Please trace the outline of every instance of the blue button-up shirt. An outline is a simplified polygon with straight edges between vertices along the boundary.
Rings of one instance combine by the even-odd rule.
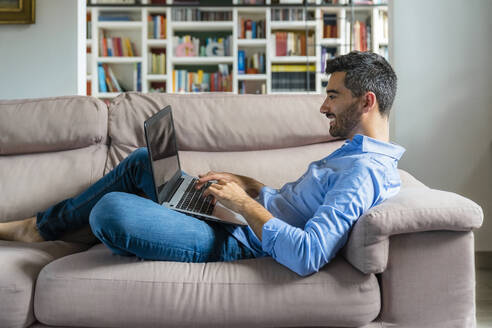
[[[271,256],[277,261],[302,276],[316,272],[333,258],[347,241],[350,230],[358,219],[365,211],[398,193],[401,183],[396,164],[406,149],[398,145],[384,142],[359,134],[344,143],[341,147],[325,158],[311,163],[305,173],[296,181],[285,184],[281,189],[263,187],[257,199],[274,217],[264,224],[261,242],[249,226],[228,226],[227,229],[241,242],[252,250],[256,257]]]

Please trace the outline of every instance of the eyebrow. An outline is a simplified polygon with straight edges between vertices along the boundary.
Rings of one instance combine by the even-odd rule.
[[[334,89],[328,89],[327,88],[326,93],[331,93],[340,94],[340,92]]]

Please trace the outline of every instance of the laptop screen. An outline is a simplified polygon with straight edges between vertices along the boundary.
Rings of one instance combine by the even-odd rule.
[[[145,122],[145,126],[147,142],[151,162],[158,202],[161,204],[169,193],[176,181],[181,175],[179,160],[177,150],[176,140],[170,105],[162,110]]]

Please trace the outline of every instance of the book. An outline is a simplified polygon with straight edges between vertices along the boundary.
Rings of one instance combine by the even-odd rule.
[[[123,92],[123,89],[122,89],[114,75],[113,71],[112,71],[111,67],[108,66],[107,70],[109,73],[110,78],[114,87],[115,87],[115,91],[119,92]]]
[[[243,50],[239,50],[238,53],[238,73],[240,74],[244,74],[245,72],[245,51]]]
[[[101,92],[107,92],[106,81],[105,72],[103,67],[102,64],[98,64],[98,72],[99,90]]]

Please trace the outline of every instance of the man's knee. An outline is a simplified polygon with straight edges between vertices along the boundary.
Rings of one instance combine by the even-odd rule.
[[[110,192],[103,196],[95,205],[92,209],[89,218],[89,223],[93,232],[98,237],[104,230],[108,228],[119,214],[118,211],[118,203],[121,202],[121,196],[125,194],[121,192]]]
[[[148,151],[146,147],[140,147],[142,148],[138,148],[132,152],[129,156],[130,157],[134,160],[147,163],[149,162],[149,158]]]

